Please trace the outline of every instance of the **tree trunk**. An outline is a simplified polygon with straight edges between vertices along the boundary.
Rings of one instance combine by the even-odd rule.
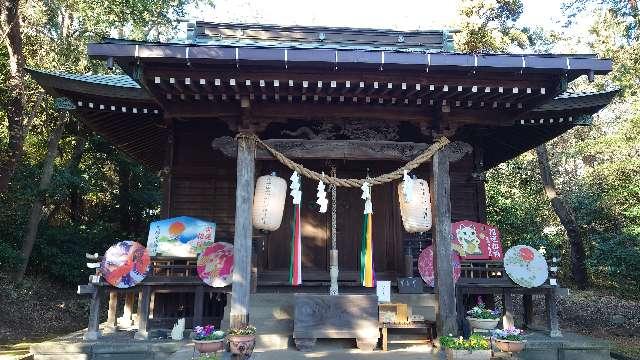
[[[43,172],[40,181],[37,194],[33,202],[28,223],[26,229],[21,252],[22,262],[17,268],[13,278],[18,282],[23,279],[36,238],[38,228],[43,212],[43,206],[47,190],[49,189],[54,168],[54,163],[58,153],[58,145],[62,136],[68,113],[62,112],[58,114],[58,119],[55,127],[49,139],[46,157],[43,166]]]
[[[129,234],[131,230],[130,201],[130,186],[131,172],[128,164],[123,160],[118,160],[119,195],[118,199],[119,207],[119,222],[121,231],[127,234]]]
[[[570,259],[572,276],[576,284],[581,290],[588,286],[588,281],[585,260],[585,253],[584,246],[577,222],[571,208],[566,203],[562,197],[557,192],[550,168],[546,145],[542,144],[536,148],[536,152],[542,181],[546,197],[550,200],[552,206],[561,223],[565,229],[570,243]]]
[[[67,166],[67,171],[76,178],[79,178],[79,165],[85,150],[87,139],[87,135],[80,123],[79,126],[78,133],[76,136],[74,149],[71,154],[69,162]],[[74,183],[70,186],[69,199],[70,203],[69,204],[71,220],[75,223],[80,220],[81,208],[81,197],[78,183]]]
[[[22,151],[24,136],[23,116],[24,108],[24,85],[25,73],[24,69],[25,63],[21,34],[21,26],[19,14],[20,0],[5,0],[2,4],[2,26],[7,33],[5,41],[9,60],[9,72],[6,86],[7,90],[8,98],[5,105],[8,122],[9,141],[8,142],[8,150],[6,154],[6,158],[1,159],[0,168],[0,192],[6,192],[16,168],[19,157]]]

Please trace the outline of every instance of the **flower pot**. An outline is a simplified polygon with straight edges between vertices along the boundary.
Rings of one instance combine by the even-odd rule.
[[[256,335],[228,335],[229,347],[232,354],[241,355],[251,355],[255,345]]]
[[[194,340],[196,350],[200,353],[214,353],[220,351],[224,348],[224,339],[217,340]]]
[[[466,350],[458,350],[446,349],[447,360],[489,360],[491,357],[491,350],[476,350],[472,351]]]
[[[494,341],[495,345],[500,351],[505,352],[515,353],[523,351],[525,347],[525,341],[515,341],[500,339],[495,339]]]
[[[465,317],[469,323],[471,329],[475,329],[492,330],[496,328],[498,324],[500,319],[481,319],[469,317]]]

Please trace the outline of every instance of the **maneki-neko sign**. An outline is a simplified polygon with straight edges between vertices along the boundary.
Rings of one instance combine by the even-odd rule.
[[[453,247],[460,255],[463,259],[490,260],[502,260],[503,256],[500,234],[496,227],[485,224],[465,220],[453,223],[451,232]]]

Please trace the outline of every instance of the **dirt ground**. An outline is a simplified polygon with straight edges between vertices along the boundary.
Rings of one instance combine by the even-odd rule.
[[[46,339],[86,327],[89,301],[87,297],[76,295],[76,289],[73,285],[55,283],[48,280],[44,277],[28,277],[22,284],[16,285],[6,274],[0,274],[0,345],[11,344],[27,340]]]
[[[29,277],[20,285],[16,285],[5,274],[0,274],[0,347],[27,341],[34,341],[48,339],[86,327],[89,301],[87,297],[77,295],[75,286],[52,282],[43,277]],[[559,314],[561,321],[561,329],[611,341],[615,351],[634,358],[640,358],[640,301],[619,298],[600,291],[582,291],[572,290],[569,295],[559,301]],[[544,303],[542,298],[534,298],[536,316],[542,320]],[[516,304],[521,300],[516,298]]]
[[[613,351],[635,358],[640,358],[640,301],[619,298],[602,291],[588,291],[570,290],[569,295],[560,299],[558,305],[561,330],[571,331],[580,334],[610,341],[612,345]],[[534,311],[537,321],[544,321],[544,297],[534,297]],[[522,315],[519,311],[521,298],[517,296],[513,299],[516,310],[516,325],[522,324]]]

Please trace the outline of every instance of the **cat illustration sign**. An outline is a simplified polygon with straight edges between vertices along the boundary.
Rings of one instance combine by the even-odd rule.
[[[485,224],[465,220],[453,223],[451,234],[453,247],[460,255],[464,259],[493,260],[502,260],[503,255],[500,234],[496,227]]]

